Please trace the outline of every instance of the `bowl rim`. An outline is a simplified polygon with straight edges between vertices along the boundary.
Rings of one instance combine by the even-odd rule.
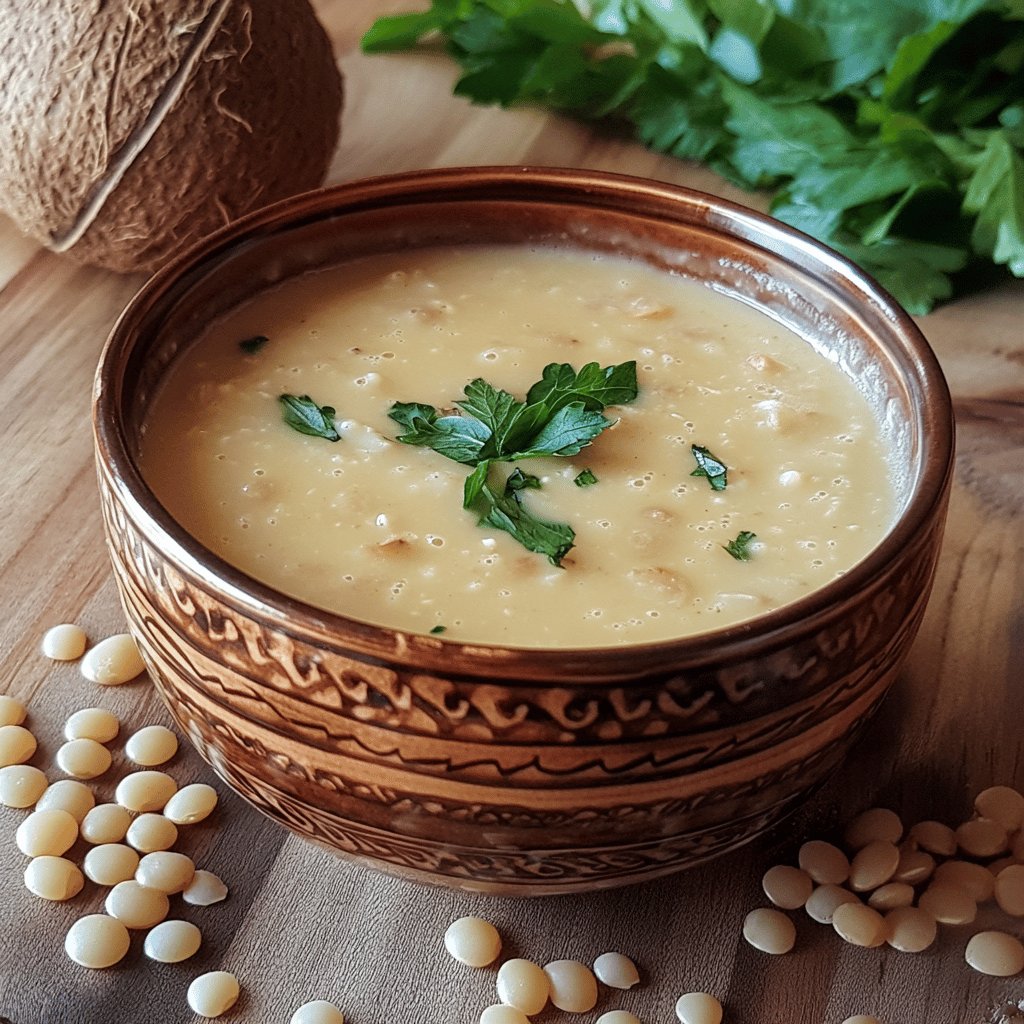
[[[141,531],[155,548],[246,616],[255,616],[287,634],[317,632],[323,647],[452,675],[451,655],[458,653],[461,673],[571,682],[584,672],[588,680],[639,677],[658,670],[709,667],[727,657],[739,659],[761,656],[820,630],[843,612],[844,598],[879,587],[898,557],[942,510],[951,480],[955,434],[952,399],[938,360],[916,323],[878,283],[848,259],[797,229],[737,203],[682,186],[646,178],[589,169],[496,165],[418,170],[359,179],[292,196],[243,216],[179,253],[147,279],[117,319],[101,351],[93,386],[92,419],[97,467]],[[369,209],[394,207],[460,192],[460,199],[485,198],[543,202],[573,194],[583,206],[600,206],[599,197],[677,205],[692,215],[682,223],[699,224],[777,254],[789,249],[829,272],[888,326],[912,361],[920,387],[920,471],[901,515],[878,544],[843,575],[778,608],[739,623],[666,640],[595,647],[527,647],[464,641],[363,622],[286,595],[226,562],[176,523],[145,482],[131,454],[121,414],[121,374],[153,313],[174,309],[173,294],[187,280],[216,269],[219,259],[248,243],[316,221]]]

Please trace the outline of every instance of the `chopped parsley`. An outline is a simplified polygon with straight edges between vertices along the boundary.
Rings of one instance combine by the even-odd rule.
[[[239,348],[247,354],[256,354],[269,341],[269,337],[262,335],[256,335],[249,338],[238,341]]]
[[[597,483],[598,479],[591,469],[585,467],[574,479],[574,484],[578,487],[587,487]]]
[[[337,410],[330,406],[320,406],[309,395],[297,396],[283,393],[278,399],[282,406],[284,422],[298,432],[306,435],[323,438],[329,441],[336,442],[340,440],[340,435],[336,429],[334,419]]]
[[[434,635],[438,635],[442,634],[446,632],[447,627],[439,624],[431,628],[430,634]]]
[[[603,368],[593,361],[577,371],[569,364],[549,363],[522,401],[478,377],[467,384],[456,414],[442,416],[435,407],[420,403],[395,403],[387,413],[403,430],[396,439],[405,444],[427,447],[456,462],[475,467],[465,483],[463,507],[477,513],[479,521],[508,533],[529,550],[543,554],[557,566],[573,546],[575,534],[570,525],[550,522],[534,516],[523,503],[521,490],[540,487],[539,478],[514,470],[499,487],[491,481],[492,464],[546,456],[575,456],[614,422],[603,415],[605,407],[634,401],[638,393],[635,360]]]
[[[698,467],[690,473],[692,477],[706,477],[713,491],[725,490],[727,483],[727,467],[705,447],[697,445],[691,445],[691,451]]]
[[[749,561],[752,557],[750,546],[756,538],[756,534],[749,531],[740,531],[735,539],[722,546],[734,559],[741,561]]]

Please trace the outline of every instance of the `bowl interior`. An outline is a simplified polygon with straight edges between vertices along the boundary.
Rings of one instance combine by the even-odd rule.
[[[232,568],[184,532],[162,508],[138,473],[136,461],[147,408],[169,365],[215,319],[262,290],[295,275],[363,256],[408,247],[475,243],[562,246],[624,255],[707,285],[768,314],[798,334],[852,378],[872,406],[883,428],[897,500],[894,527],[873,552],[844,576],[790,605],[715,633],[719,646],[796,628],[813,628],[817,617],[828,616],[841,596],[868,584],[906,540],[922,527],[941,499],[952,455],[952,419],[948,393],[931,350],[910,319],[874,284],[838,255],[768,218],[708,196],[651,182],[589,172],[481,169],[418,173],[356,183],[288,200],[232,225],[155,276],[126,310],[105,350],[97,376],[96,427],[99,449],[122,492],[144,511],[151,538],[161,549],[172,547],[185,564],[218,575],[227,594],[281,621],[297,617],[348,636],[369,653],[395,652],[394,631],[354,622],[284,597]],[[669,659],[708,643],[704,634],[661,645]],[[624,667],[634,647],[592,650],[590,661],[605,654]],[[432,658],[441,649],[437,639],[409,638]],[[547,652],[571,673],[574,659],[564,651]],[[493,651],[480,644],[481,656],[493,660]]]

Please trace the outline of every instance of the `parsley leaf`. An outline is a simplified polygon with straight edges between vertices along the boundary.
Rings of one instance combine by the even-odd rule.
[[[545,555],[554,566],[561,566],[561,561],[574,545],[575,531],[567,524],[547,521],[536,516],[522,503],[521,488],[506,486],[502,494],[497,492],[485,481],[481,486],[472,507],[479,517],[479,522],[493,527],[509,534],[524,547],[533,552]]]
[[[622,0],[432,0],[427,11],[378,19],[362,40],[367,53],[403,49],[439,38],[463,70],[454,91],[478,103],[537,103],[575,116],[629,126],[644,144],[677,157],[700,160],[731,181],[747,189],[777,188],[771,213],[838,249],[873,275],[913,313],[923,313],[979,276],[964,272],[997,264],[1024,278],[1024,8],[1021,0],[903,0],[892,6],[869,0]]]
[[[297,396],[283,393],[278,399],[282,405],[284,422],[298,432],[310,436],[321,437],[332,442],[340,441],[340,436],[335,427],[334,418],[337,410],[330,406],[319,406],[309,395]]]
[[[464,464],[475,465],[490,434],[486,425],[475,419],[461,416],[450,416],[440,417],[433,407],[416,403],[394,403],[388,413],[389,417],[400,425],[406,428],[406,432],[397,436],[397,440],[406,444],[430,447],[451,460]]]
[[[723,491],[727,485],[727,467],[706,448],[698,445],[691,445],[691,450],[698,467],[690,473],[692,477],[706,477],[713,491]]]
[[[749,561],[753,555],[750,549],[750,545],[756,538],[756,534],[749,531],[740,531],[735,539],[722,546],[734,559],[742,561]]]
[[[247,354],[254,354],[260,350],[270,339],[266,336],[262,335],[256,335],[249,338],[238,341],[239,348]]]
[[[464,483],[463,508],[477,512],[480,521],[508,533],[530,550],[545,554],[557,566],[574,542],[575,533],[569,525],[537,519],[522,503],[521,490],[540,488],[540,478],[515,469],[498,492],[488,482],[494,462],[513,462],[544,456],[573,456],[614,423],[602,414],[607,405],[632,402],[638,395],[635,360],[602,368],[596,362],[587,364],[577,372],[571,365],[552,363],[544,368],[541,379],[530,388],[524,401],[478,377],[466,385],[463,398],[455,403],[462,414],[442,417],[434,407],[420,403],[394,403],[387,415],[405,429],[396,438],[399,442],[429,448],[458,463],[475,467]],[[580,487],[597,480],[587,469],[575,480]]]
[[[593,485],[597,483],[598,479],[591,469],[585,467],[574,479],[574,484],[578,487],[585,487]]]
[[[438,635],[442,634],[446,631],[447,627],[443,625],[438,624],[430,629],[429,633],[433,635]]]

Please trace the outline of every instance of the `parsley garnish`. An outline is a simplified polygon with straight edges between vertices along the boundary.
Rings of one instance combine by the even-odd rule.
[[[541,486],[538,478],[515,469],[498,489],[489,482],[492,464],[545,456],[575,456],[614,422],[602,414],[607,405],[631,403],[637,397],[636,362],[631,361],[602,368],[595,362],[584,365],[577,373],[570,364],[548,364],[523,401],[477,377],[466,386],[463,398],[455,403],[462,413],[442,417],[434,407],[420,403],[395,403],[387,414],[405,430],[396,439],[402,443],[428,447],[453,461],[474,467],[464,486],[464,508],[477,512],[480,521],[508,533],[528,549],[545,555],[557,566],[573,545],[575,534],[570,526],[538,519],[523,504],[520,491]]]
[[[586,487],[597,483],[598,479],[591,469],[586,468],[574,478],[574,484],[578,487]]]
[[[750,549],[750,545],[756,538],[756,534],[749,531],[740,531],[735,539],[722,546],[734,559],[742,561],[749,561],[753,555]]]
[[[254,354],[260,350],[269,340],[268,336],[256,335],[238,342],[238,347],[248,354]]]
[[[446,632],[447,627],[439,624],[440,625],[436,625],[430,629],[429,633],[433,635],[438,635],[442,634]]]
[[[340,441],[340,436],[335,427],[334,420],[336,410],[330,406],[319,406],[309,395],[297,396],[283,393],[278,399],[282,405],[284,422],[298,432],[310,436],[321,437],[333,442]]]
[[[691,445],[691,450],[698,467],[690,473],[691,477],[706,477],[713,491],[720,491],[725,489],[727,485],[727,467],[706,448],[698,445]]]

